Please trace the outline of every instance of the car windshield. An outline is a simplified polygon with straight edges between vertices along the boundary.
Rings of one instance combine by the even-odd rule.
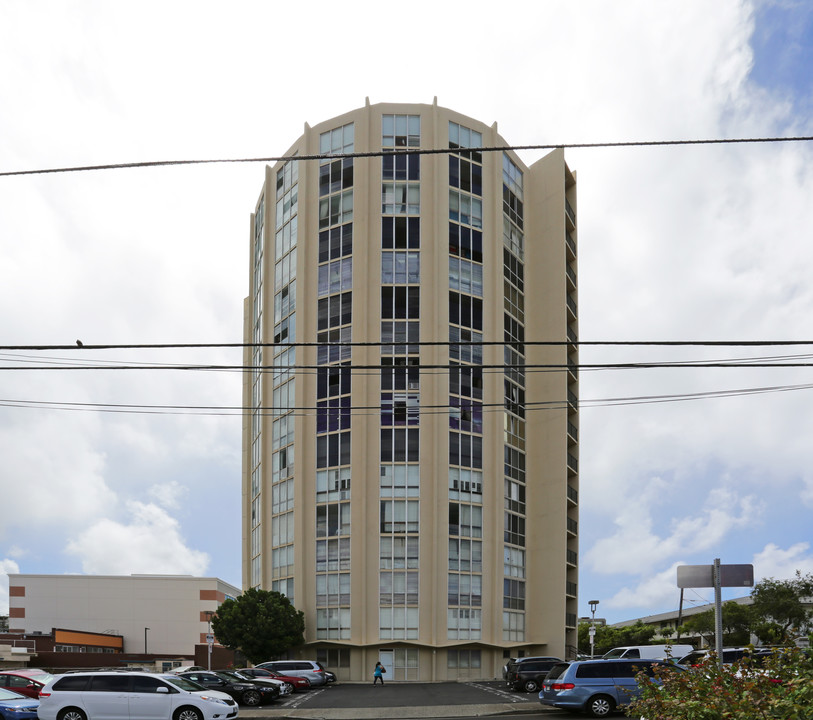
[[[26,697],[15,692],[2,688],[0,688],[0,700],[29,700],[31,699]]]
[[[603,659],[607,659],[618,658],[622,656],[625,652],[625,648],[617,648],[610,651],[603,655]]]
[[[217,671],[217,674],[222,677],[226,677],[227,679],[240,681],[241,682],[250,681],[250,678],[245,675],[241,672],[237,671]]]
[[[182,690],[190,692],[198,692],[202,690],[207,690],[201,685],[184,677],[176,676],[165,676],[161,678],[168,683]]]

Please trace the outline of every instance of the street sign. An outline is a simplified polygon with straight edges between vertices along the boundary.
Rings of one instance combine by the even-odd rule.
[[[206,642],[211,646],[214,642],[214,635],[212,634],[207,634],[206,637]]]
[[[683,565],[677,567],[677,587],[682,588],[710,588],[715,587],[714,576],[714,565]],[[754,583],[753,564],[720,564],[720,587],[752,587]]]
[[[715,648],[719,665],[722,669],[722,608],[721,587],[749,587],[754,585],[753,565],[748,564],[732,565],[722,565],[718,557],[712,565],[689,565],[677,567],[677,584],[681,591],[681,605],[678,617],[682,616],[683,588],[714,588],[715,598],[714,607],[715,625]]]

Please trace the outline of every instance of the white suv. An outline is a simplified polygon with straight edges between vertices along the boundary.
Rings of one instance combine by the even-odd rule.
[[[40,690],[38,714],[39,720],[201,720],[225,720],[238,717],[238,708],[234,698],[222,692],[207,690],[197,684],[176,675],[118,671],[100,672],[78,672],[57,676]]]

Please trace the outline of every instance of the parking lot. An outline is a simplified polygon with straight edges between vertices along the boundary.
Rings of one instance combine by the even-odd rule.
[[[313,689],[306,693],[296,694],[267,706],[249,709],[240,708],[240,717],[255,720],[262,718],[317,718],[331,720],[363,720],[369,718],[474,718],[492,715],[507,717],[517,716],[525,719],[563,717],[576,718],[580,716],[540,706],[536,693],[513,692],[500,681],[450,683],[410,683],[388,682],[383,686],[370,683],[344,683]]]

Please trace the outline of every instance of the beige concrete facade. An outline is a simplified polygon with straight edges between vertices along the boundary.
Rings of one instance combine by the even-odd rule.
[[[124,639],[124,651],[130,653],[145,652],[145,628],[148,653],[154,654],[171,654],[194,655],[196,644],[205,643],[208,626],[207,612],[216,610],[225,599],[237,597],[241,590],[219,579],[187,576],[149,575],[114,576],[10,574],[10,631],[25,633],[49,633],[55,628],[121,635]]]
[[[244,420],[243,517],[243,585],[283,591],[306,616],[306,645],[298,655],[322,660],[344,680],[367,679],[376,660],[384,662],[392,679],[431,680],[498,677],[506,657],[533,654],[566,656],[576,644],[578,519],[578,384],[575,179],[558,149],[527,168],[511,150],[496,128],[434,104],[369,104],[305,130],[285,155],[302,157],[270,167],[251,221],[251,293],[245,303],[246,364],[243,405],[254,409]],[[438,151],[403,161],[381,155],[383,149]],[[370,153],[338,161],[332,172],[322,154]],[[352,232],[352,249],[333,247]],[[390,389],[390,364],[413,370],[393,371]]]

